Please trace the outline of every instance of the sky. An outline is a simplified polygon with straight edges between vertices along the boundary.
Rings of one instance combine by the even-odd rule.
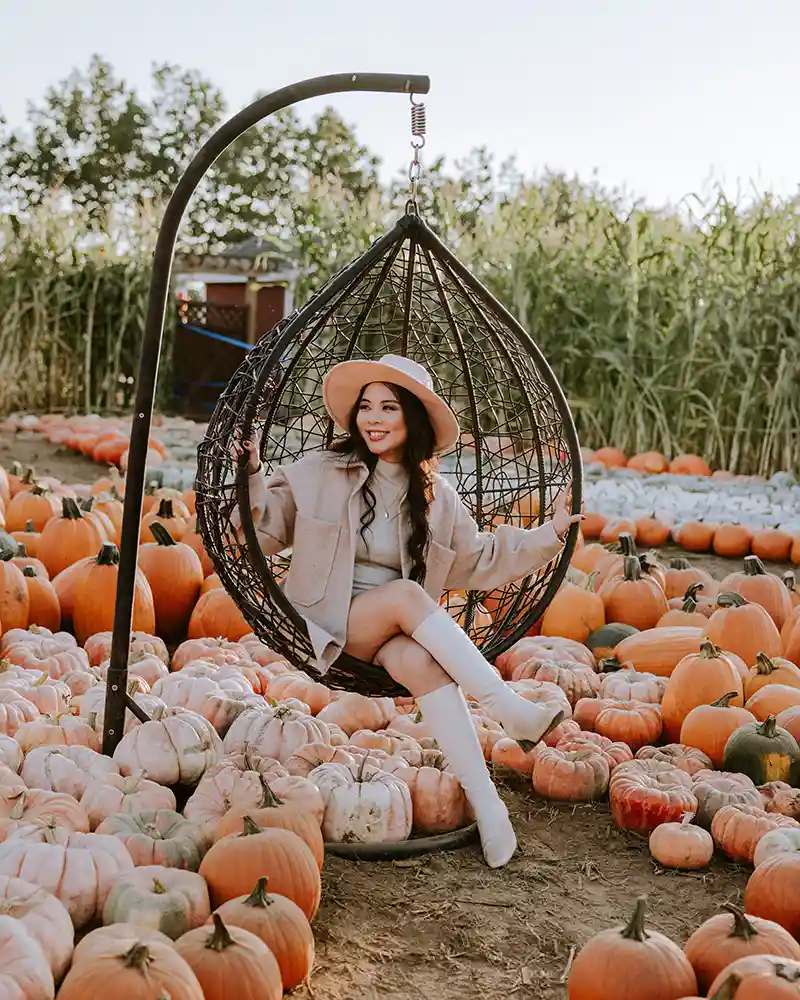
[[[152,63],[169,62],[202,70],[223,90],[232,112],[247,104],[256,94],[324,73],[370,71],[429,74],[427,159],[444,154],[451,163],[477,145],[486,145],[500,161],[514,154],[526,174],[553,168],[600,182],[655,205],[674,204],[689,193],[705,194],[719,181],[733,197],[767,189],[783,197],[796,193],[800,177],[800,0],[407,0],[390,4],[384,0],[190,0],[0,0],[0,112],[12,127],[24,124],[26,106],[75,67],[86,68],[94,52],[104,56],[128,82],[147,94]],[[357,130],[360,139],[383,159],[387,178],[408,161],[409,99],[399,95],[349,94],[308,102],[297,109],[304,117],[331,103]]]

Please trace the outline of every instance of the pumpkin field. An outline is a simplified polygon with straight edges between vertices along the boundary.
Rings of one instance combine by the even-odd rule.
[[[537,746],[526,752],[472,702],[475,730],[516,827],[520,849],[505,869],[486,868],[476,841],[460,849],[389,861],[356,861],[326,851],[325,843],[395,842],[463,827],[472,819],[462,789],[411,702],[343,694],[318,683],[256,638],[216,579],[194,525],[193,492],[176,459],[202,429],[164,418],[154,426],[149,467],[159,471],[145,499],[128,689],[151,722],[127,714],[124,736],[112,758],[100,753],[127,439],[124,421],[56,417],[8,419],[0,432],[0,489],[3,513],[0,612],[0,998],[163,997],[196,999],[226,997],[223,981],[255,1000],[291,995],[328,1000],[530,996],[544,1000],[664,1000],[708,996],[723,1000],[800,997],[800,596],[793,587],[800,546],[794,481],[784,474],[766,480],[714,472],[692,455],[670,464],[656,454],[628,458],[610,449],[586,455],[586,521],[567,578],[539,623],[495,662],[500,673],[524,698],[561,705],[567,718]]]

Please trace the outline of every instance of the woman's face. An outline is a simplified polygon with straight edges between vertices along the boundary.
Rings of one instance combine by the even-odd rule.
[[[403,450],[407,437],[407,429],[404,415],[401,405],[390,388],[382,383],[371,383],[365,388],[359,404],[356,420],[358,429],[371,452],[386,461],[398,463],[402,460]]]

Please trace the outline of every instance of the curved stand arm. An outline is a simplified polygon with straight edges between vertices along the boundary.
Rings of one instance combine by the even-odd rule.
[[[378,74],[336,74],[309,79],[278,90],[257,100],[234,116],[217,130],[198,152],[185,171],[167,205],[155,248],[131,434],[121,535],[120,557],[110,664],[108,673],[104,720],[103,753],[111,756],[123,734],[126,705],[127,669],[145,472],[155,390],[175,243],[182,218],[189,200],[210,166],[229,145],[249,128],[269,115],[310,98],[344,92],[429,93],[430,78],[423,75]]]

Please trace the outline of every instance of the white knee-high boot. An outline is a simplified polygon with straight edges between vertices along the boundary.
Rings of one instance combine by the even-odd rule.
[[[503,866],[510,860],[516,848],[516,839],[505,804],[499,796],[487,768],[476,732],[463,696],[456,684],[449,684],[417,699],[417,703],[424,719],[429,725],[454,774],[458,777],[475,815],[480,834],[484,857],[488,866],[494,868]]]
[[[501,723],[508,736],[517,741],[535,743],[563,719],[563,713],[523,699],[507,685],[486,660],[461,627],[455,622],[444,608],[439,608],[426,618],[412,633],[412,638],[425,648],[466,694],[471,695]]]

